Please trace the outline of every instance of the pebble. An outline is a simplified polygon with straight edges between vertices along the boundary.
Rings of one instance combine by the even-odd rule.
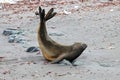
[[[6,28],[8,29],[4,30],[2,34],[5,36],[8,36],[8,42],[11,43],[25,43],[24,34],[22,30],[18,29]]]
[[[8,38],[8,42],[11,43],[25,43],[25,40],[22,35],[10,35]]]
[[[64,36],[64,34],[60,33],[51,33],[48,35],[53,36]]]
[[[29,47],[26,51],[26,52],[30,52],[30,53],[39,51],[39,49],[40,48],[36,47],[32,46],[34,47]]]
[[[13,31],[8,29],[3,31],[3,35],[8,36],[14,34],[12,33]]]
[[[15,41],[15,37],[11,36],[8,37],[8,42],[11,43],[13,43]]]

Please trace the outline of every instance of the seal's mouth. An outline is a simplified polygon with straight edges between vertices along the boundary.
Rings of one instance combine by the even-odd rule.
[[[83,47],[81,48],[86,49],[87,47],[88,46],[84,43],[80,45]]]

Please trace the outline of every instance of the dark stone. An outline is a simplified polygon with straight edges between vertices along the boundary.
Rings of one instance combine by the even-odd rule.
[[[48,35],[53,36],[64,36],[64,34],[60,33],[51,33]]]
[[[11,38],[7,41],[10,43],[14,43],[15,39],[13,38]]]
[[[17,43],[24,43],[25,41],[25,39],[20,38],[16,38],[15,41]]]
[[[39,48],[37,47],[30,47],[25,51],[28,52],[32,52],[30,53],[35,52],[39,51]]]
[[[14,33],[10,30],[4,30],[3,33],[3,35],[8,36],[13,34]]]
[[[3,31],[3,35],[7,36],[15,34],[19,34],[23,32],[19,31],[16,29],[7,28],[7,29]]]
[[[8,40],[9,43],[14,43],[15,39],[16,36],[14,35],[9,35]]]
[[[39,15],[39,12],[37,11],[36,10],[35,15]]]
[[[23,38],[24,34],[22,30],[21,29],[17,29],[7,28],[7,29],[3,31],[3,35],[8,36],[8,42],[11,43],[25,43],[25,39]]]

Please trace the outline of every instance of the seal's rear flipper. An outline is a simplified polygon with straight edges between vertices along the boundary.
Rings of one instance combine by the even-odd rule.
[[[39,8],[39,12],[40,20],[43,21],[43,20],[46,21],[50,19],[56,15],[58,13],[52,11],[54,11],[54,8],[51,8],[46,15],[45,17],[45,10],[40,7]]]
[[[54,11],[54,8],[51,8],[46,15],[45,18],[46,21],[50,19],[56,15],[57,13],[52,11]]]
[[[39,8],[39,12],[40,20],[43,21],[45,20],[45,10],[40,7]]]

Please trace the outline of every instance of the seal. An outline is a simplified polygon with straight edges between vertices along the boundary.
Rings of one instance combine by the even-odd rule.
[[[45,59],[49,61],[54,64],[57,63],[58,63],[65,59],[69,61],[69,62],[73,64],[74,60],[81,55],[83,51],[87,48],[87,45],[84,43],[75,43],[72,45],[63,45],[56,42],[52,39],[51,38],[48,34],[46,28],[46,22],[57,14],[56,11],[55,13],[53,8],[50,9],[46,15],[45,14],[45,9],[41,9],[41,7],[39,7],[39,11],[40,21],[38,29],[38,33],[37,34],[39,46],[42,53]]]

